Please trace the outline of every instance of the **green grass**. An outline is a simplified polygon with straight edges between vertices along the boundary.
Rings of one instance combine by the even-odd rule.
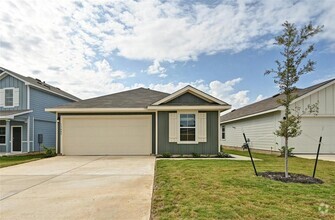
[[[45,157],[45,154],[34,154],[32,155],[22,155],[4,156],[0,157],[0,168],[11,166],[24,163],[33,161],[41,159]]]
[[[292,183],[283,183],[255,176],[250,161],[206,160],[157,160],[152,215],[153,219],[282,219],[335,219],[335,162],[319,161],[316,176],[326,182],[320,185],[308,185]],[[255,162],[259,172],[264,171],[284,171],[284,159],[277,156],[253,153],[255,157],[263,160]],[[289,163],[290,172],[311,175],[313,171],[314,160],[295,158],[290,158]],[[329,205],[328,214],[322,215],[318,210],[321,203]],[[231,151],[225,151],[229,153],[247,155],[247,152]]]

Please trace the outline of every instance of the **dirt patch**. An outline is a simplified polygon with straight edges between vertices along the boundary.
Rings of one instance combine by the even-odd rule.
[[[285,173],[283,172],[263,172],[258,174],[260,176],[274,180],[283,182],[288,183],[294,183],[313,184],[321,184],[324,182],[320,179],[311,177],[306,175],[300,174],[289,173],[289,177],[287,178],[285,178]]]

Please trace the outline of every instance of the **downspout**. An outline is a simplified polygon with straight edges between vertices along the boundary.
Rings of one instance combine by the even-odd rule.
[[[155,114],[155,134],[156,132],[155,139],[155,154],[158,155],[158,111],[156,111]]]
[[[218,111],[218,152],[220,152],[220,111]]]
[[[28,116],[27,125],[27,152],[30,152],[31,151],[30,146],[30,129],[31,123],[30,116]],[[29,85],[25,85],[27,86],[27,109],[30,110],[30,89]]]

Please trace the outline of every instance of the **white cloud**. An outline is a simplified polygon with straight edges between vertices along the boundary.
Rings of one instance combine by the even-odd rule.
[[[264,96],[261,94],[257,96],[255,102],[256,102],[260,101],[264,99]]]
[[[153,64],[149,66],[147,71],[149,75],[156,74],[161,74],[158,76],[163,77],[168,76],[164,73],[166,72],[166,68],[165,68],[161,66],[159,61],[158,60],[154,60]]]
[[[301,24],[311,20],[318,24],[325,24],[326,28],[319,38],[324,39],[334,46],[335,38],[335,8],[332,0],[318,1],[311,1],[305,0],[294,2],[289,0],[279,1],[274,0],[258,2],[248,0],[220,2],[214,6],[210,6],[203,3],[182,3],[178,1],[160,1],[156,0],[140,1],[102,1],[84,0],[77,3],[65,0],[51,1],[36,0],[32,1],[24,0],[20,1],[2,0],[0,10],[1,31],[0,36],[0,65],[22,74],[40,78],[48,82],[53,82],[65,90],[84,98],[120,91],[140,86],[140,84],[129,85],[124,81],[117,81],[136,75],[119,69],[114,69],[112,61],[107,61],[109,57],[118,56],[128,59],[152,61],[153,65],[148,68],[148,73],[155,74],[162,78],[167,77],[166,68],[161,66],[162,62],[197,60],[200,54],[213,54],[221,52],[235,53],[248,48],[260,48],[270,46],[268,36],[277,33],[281,30],[280,24],[287,20]],[[234,91],[234,85],[238,82],[238,78],[233,81],[226,82],[214,81],[207,84],[198,81],[190,83],[196,85],[234,105],[241,105],[248,102],[247,91]],[[164,82],[161,86],[168,88],[186,84]]]

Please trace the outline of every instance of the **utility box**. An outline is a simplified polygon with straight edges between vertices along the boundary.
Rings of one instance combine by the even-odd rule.
[[[38,134],[38,143],[41,144],[43,143],[43,134]]]

